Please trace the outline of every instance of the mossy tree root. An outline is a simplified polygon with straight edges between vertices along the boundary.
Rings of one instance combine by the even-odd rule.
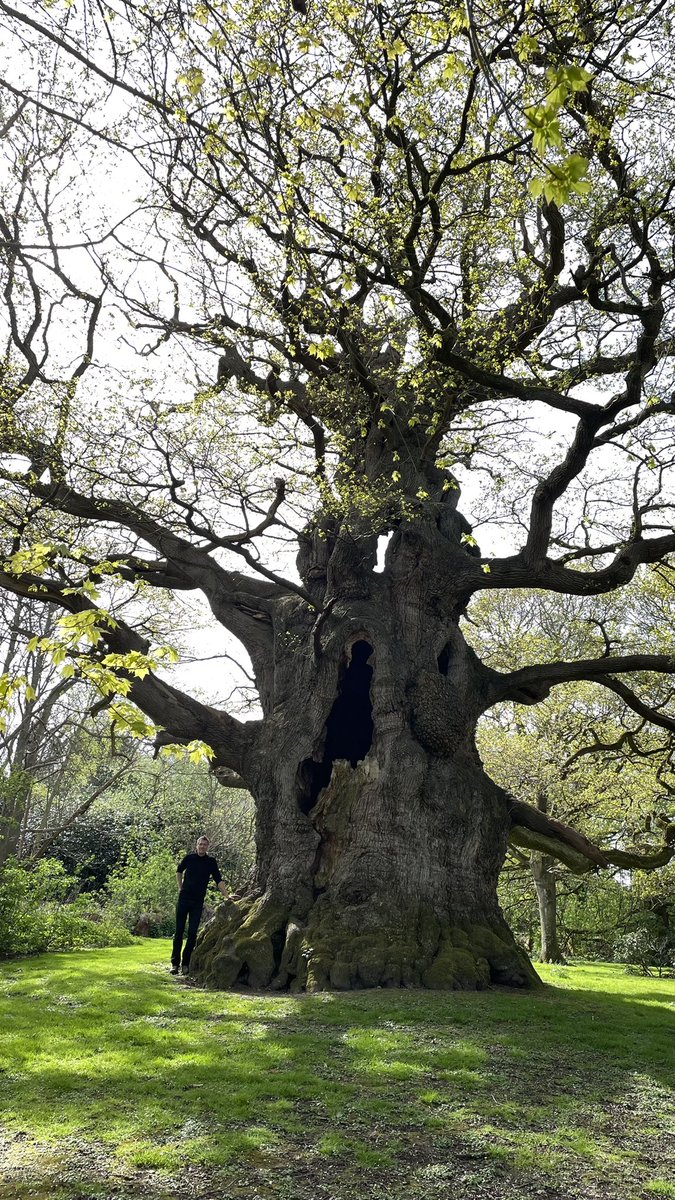
[[[474,923],[450,924],[425,911],[395,918],[391,914],[346,910],[337,915],[328,903],[317,902],[304,920],[267,895],[230,901],[222,905],[200,936],[192,961],[192,975],[198,983],[215,988],[245,987],[255,990],[323,991],[383,987],[477,990],[491,986],[536,987],[540,981],[525,952],[515,942],[506,928]]]

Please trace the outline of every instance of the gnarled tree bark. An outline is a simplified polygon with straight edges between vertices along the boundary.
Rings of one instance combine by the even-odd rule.
[[[257,863],[251,891],[223,905],[200,939],[191,965],[195,979],[210,985],[310,989],[385,986],[484,987],[493,982],[523,987],[537,980],[525,953],[517,946],[500,913],[495,892],[510,829],[508,797],[485,776],[474,745],[481,670],[454,620],[437,616],[430,598],[424,606],[410,588],[400,593],[387,579],[372,573],[360,598],[335,602],[323,630],[321,655],[316,657],[311,634],[316,615],[299,601],[287,605],[283,632],[276,638],[273,667],[275,684],[271,714],[263,722],[253,760],[242,769],[257,802]]]

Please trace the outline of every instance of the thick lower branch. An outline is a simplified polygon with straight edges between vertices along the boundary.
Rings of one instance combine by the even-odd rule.
[[[630,870],[655,870],[668,864],[675,856],[675,823],[667,826],[663,846],[647,852],[621,850],[613,848],[601,849],[580,833],[550,817],[526,803],[509,798],[509,811],[512,823],[509,842],[512,846],[524,848],[552,856],[565,865],[575,874],[584,874],[596,867],[608,868],[613,866]]]
[[[552,854],[563,861],[567,862],[566,854],[576,863],[580,857],[594,865],[606,868],[609,864],[603,852],[581,833],[547,815],[543,811],[509,796],[509,813],[513,827],[510,837],[513,844]]]
[[[567,844],[556,837],[546,835],[519,825],[514,825],[509,835],[509,846],[530,850],[553,857],[566,866],[575,874],[582,874],[590,872],[597,865],[583,853],[574,849],[571,845]]]
[[[606,850],[606,856],[611,865],[627,869],[633,869],[650,871],[666,866],[675,856],[675,844],[671,842],[652,852],[645,852],[614,850]],[[675,832],[675,826],[668,827]]]
[[[675,674],[675,657],[670,655],[632,654],[566,662],[561,661],[529,666],[507,674],[492,673],[487,708],[500,701],[509,700],[519,703],[536,703],[547,696],[551,687],[559,684],[584,680],[600,684],[619,694],[628,705],[645,718],[668,729],[675,729],[675,721],[639,700],[626,686],[612,677],[619,673],[652,672],[669,675]]]
[[[276,578],[271,582],[224,569],[205,549],[160,524],[139,508],[122,500],[94,498],[78,493],[65,484],[54,487],[46,484],[36,483],[31,485],[31,493],[55,510],[92,522],[110,522],[142,539],[160,555],[159,570],[182,581],[182,587],[202,590],[209,602],[216,618],[250,650],[259,644],[264,635],[264,626],[270,626],[270,605],[286,591],[284,581]],[[137,576],[145,581],[152,580],[152,563],[138,568]],[[122,552],[119,556],[129,574],[135,571],[135,560]],[[289,583],[288,592],[297,591],[295,585]]]
[[[622,546],[610,564],[596,572],[575,570],[551,559],[547,558],[535,563],[527,561],[522,553],[502,558],[486,558],[482,564],[490,570],[477,573],[474,591],[496,588],[535,588],[567,595],[591,596],[607,593],[630,582],[641,564],[659,563],[675,552],[675,534],[667,534],[660,537],[636,539]]]
[[[240,773],[257,728],[256,722],[243,723],[223,712],[202,703],[150,672],[143,678],[127,674],[122,667],[115,673],[132,684],[127,695],[150,719],[163,728],[175,743],[182,744],[201,740],[213,749],[218,764]],[[88,598],[78,594],[66,594],[54,581],[28,574],[13,576],[0,572],[0,586],[16,594],[45,603],[56,605],[71,613],[100,612]],[[101,613],[100,635],[112,653],[123,655],[133,651],[147,656],[151,645],[133,628],[117,618],[114,627],[106,624]]]

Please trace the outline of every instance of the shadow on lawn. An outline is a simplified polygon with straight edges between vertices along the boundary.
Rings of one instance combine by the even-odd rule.
[[[645,1077],[655,1092],[675,1085],[674,988],[628,997],[591,990],[548,987],[541,992],[439,993],[382,991],[295,997],[209,993],[169,978],[155,963],[126,961],[122,950],[96,955],[52,956],[2,967],[8,1017],[3,1091],[11,1129],[42,1141],[90,1141],[118,1168],[177,1170],[189,1162],[211,1169],[266,1156],[291,1170],[291,1151],[297,1164],[328,1161],[347,1174],[356,1166],[369,1167],[402,1184],[400,1173],[435,1161],[460,1140],[485,1134],[508,1148],[517,1132],[543,1137],[560,1116],[575,1129],[592,1131],[599,1150],[604,1137],[624,1138],[632,1158],[641,1153],[641,1126],[629,1108],[637,1077]],[[624,1111],[633,1128],[617,1130],[617,1113]]]

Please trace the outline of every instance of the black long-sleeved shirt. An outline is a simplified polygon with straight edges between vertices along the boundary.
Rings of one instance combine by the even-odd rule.
[[[210,877],[217,884],[221,882],[222,876],[215,859],[207,854],[203,855],[193,852],[184,856],[177,866],[177,873],[184,873],[180,893],[184,897],[196,900],[204,900]]]

